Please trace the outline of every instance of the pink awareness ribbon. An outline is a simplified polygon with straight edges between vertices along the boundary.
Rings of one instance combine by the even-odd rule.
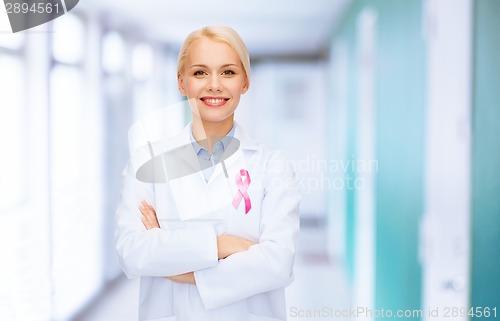
[[[250,211],[251,207],[251,203],[250,198],[247,192],[248,187],[251,181],[249,174],[247,170],[241,169],[237,176],[236,177],[236,183],[238,187],[238,189],[237,193],[234,198],[232,203],[235,208],[238,208],[242,198],[244,198],[245,204],[245,214],[246,214]],[[243,182],[242,177],[246,177],[246,178]]]

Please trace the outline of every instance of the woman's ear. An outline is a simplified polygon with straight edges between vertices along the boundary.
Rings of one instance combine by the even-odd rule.
[[[182,76],[179,73],[177,76],[178,83],[178,87],[179,91],[180,92],[182,96],[187,96],[186,92],[184,87],[183,80]]]
[[[249,84],[248,79],[245,75],[245,82],[241,93],[244,94],[248,91],[249,87]]]

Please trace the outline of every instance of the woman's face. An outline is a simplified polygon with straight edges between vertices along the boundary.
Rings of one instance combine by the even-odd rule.
[[[195,41],[190,46],[183,74],[179,75],[178,81],[179,89],[182,95],[194,100],[197,102],[196,107],[192,106],[195,113],[200,116],[203,121],[215,123],[227,121],[232,121],[234,113],[240,101],[240,95],[245,93],[248,89],[248,85],[242,64],[238,56],[230,46],[224,42],[211,40],[207,38],[203,38]]]

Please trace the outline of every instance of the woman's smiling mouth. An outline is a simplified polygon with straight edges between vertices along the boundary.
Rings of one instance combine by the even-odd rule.
[[[219,107],[224,105],[229,99],[230,98],[220,97],[203,97],[199,99],[204,102],[204,104],[210,107]]]

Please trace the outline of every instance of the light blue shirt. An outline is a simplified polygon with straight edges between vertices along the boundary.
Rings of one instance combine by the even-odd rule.
[[[205,180],[207,183],[214,170],[216,165],[220,162],[224,152],[234,136],[235,127],[233,123],[233,126],[227,135],[217,142],[214,145],[212,149],[212,155],[210,155],[209,150],[201,146],[194,138],[192,132],[192,125],[190,132],[190,138],[194,149],[200,163],[201,168],[202,168]]]

